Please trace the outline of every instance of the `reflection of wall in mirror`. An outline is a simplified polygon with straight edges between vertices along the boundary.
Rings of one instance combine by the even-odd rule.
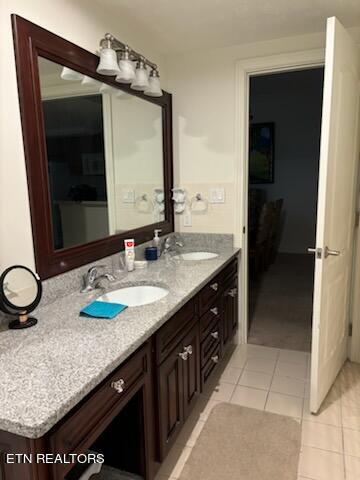
[[[8,273],[5,277],[4,282],[4,290],[6,296],[10,302],[17,306],[25,306],[29,305],[34,302],[37,292],[38,287],[36,282],[32,274],[26,270],[22,268],[15,268]]]
[[[112,144],[113,164],[113,179],[115,202],[115,232],[121,232],[164,220],[164,214],[160,212],[155,201],[155,189],[163,189],[163,154],[162,131],[162,107],[138,98],[129,96],[124,99],[111,96],[111,105],[113,132]],[[138,200],[145,194],[149,203],[149,208]],[[134,201],[130,202],[126,195],[127,191],[134,192]],[[107,174],[111,173],[107,168]]]
[[[41,58],[39,60],[42,99],[52,102],[51,99],[64,100],[59,106],[63,120],[59,126],[53,116],[49,118],[57,132],[60,126],[63,131],[71,133],[76,122],[77,129],[91,121],[96,125],[96,130],[102,130],[104,151],[100,154],[87,148],[81,152],[82,177],[65,181],[64,172],[59,170],[66,160],[49,162],[51,178],[60,179],[51,188],[57,211],[52,214],[62,223],[54,232],[54,239],[61,235],[61,241],[55,241],[55,248],[63,248],[80,244],[164,220],[163,206],[155,202],[155,189],[163,189],[163,151],[162,128],[162,107],[147,101],[127,94],[119,95],[120,90],[112,88],[99,92],[101,84],[97,82],[83,84],[80,80],[65,80],[61,78],[62,66]],[[85,103],[86,98],[103,98],[96,116],[87,111],[86,119],[82,119],[80,112],[75,115],[64,114],[66,103],[71,104],[71,100],[84,98],[83,103],[85,107],[92,106],[93,102]],[[102,194],[95,199],[89,197],[85,198],[79,204],[79,199],[71,198],[72,203],[67,193],[70,180],[74,184],[90,183]],[[105,177],[106,186],[105,199],[99,187],[99,183]],[[70,149],[66,154],[73,166],[75,151]],[[132,201],[123,197],[126,191],[134,192]],[[148,198],[148,204],[138,201],[144,194]],[[105,173],[103,159],[105,155]]]
[[[64,201],[58,203],[60,211],[63,234],[63,249],[74,245],[78,245],[106,237],[109,235],[108,219],[107,206],[107,202],[103,201],[86,201],[80,202]]]

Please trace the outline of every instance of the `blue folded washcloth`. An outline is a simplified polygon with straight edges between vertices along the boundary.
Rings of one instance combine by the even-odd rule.
[[[106,318],[110,319],[114,317],[127,308],[127,306],[122,304],[106,302],[98,301],[94,301],[85,307],[80,311],[80,315],[85,316],[99,318]]]

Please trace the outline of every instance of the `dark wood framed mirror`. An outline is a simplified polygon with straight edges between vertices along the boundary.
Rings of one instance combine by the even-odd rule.
[[[171,198],[173,183],[172,144],[172,95],[164,91],[162,97],[149,97],[125,84],[116,83],[115,78],[96,74],[99,57],[74,44],[14,14],[12,19],[19,93],[36,265],[42,280],[122,250],[124,238],[135,238],[137,244],[150,240],[156,227],[166,234],[174,230],[173,208]]]

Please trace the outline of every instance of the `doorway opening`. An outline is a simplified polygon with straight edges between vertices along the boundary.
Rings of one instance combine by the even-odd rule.
[[[322,100],[324,67],[317,67],[308,69],[250,76],[249,113],[248,223],[248,302],[249,308],[248,343],[293,350],[311,351],[311,339],[314,271],[314,256],[307,253],[307,248],[315,246]]]

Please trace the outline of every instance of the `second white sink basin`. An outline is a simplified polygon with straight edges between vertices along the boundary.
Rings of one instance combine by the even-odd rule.
[[[185,260],[191,261],[202,260],[207,260],[215,258],[219,256],[217,253],[199,251],[201,252],[193,252],[183,253],[175,256],[174,258],[179,258]]]
[[[148,285],[141,286],[135,286],[122,288],[111,292],[106,293],[97,299],[99,301],[119,303],[131,307],[141,306],[155,302],[165,297],[169,292],[167,289],[160,287]]]

